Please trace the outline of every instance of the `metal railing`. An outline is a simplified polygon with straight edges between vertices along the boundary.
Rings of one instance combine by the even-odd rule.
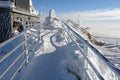
[[[15,77],[18,72],[27,64],[30,59],[31,61],[31,57],[32,53],[35,53],[36,49],[38,49],[39,46],[40,48],[40,23],[36,22],[31,22],[34,23],[34,26],[28,25],[24,25],[25,30],[22,32],[18,34],[6,41],[0,44],[0,80],[14,80]],[[26,26],[29,26],[29,28],[26,28]],[[32,42],[34,43],[31,43]]]
[[[17,35],[6,41],[1,44],[0,45],[0,80],[14,80],[14,79],[17,74],[32,58],[31,59],[32,53],[34,53],[36,50],[36,48],[40,47],[41,42],[40,39],[40,33],[41,28],[40,27],[40,23],[34,22],[34,26],[30,25],[24,25],[24,27],[28,27],[30,28],[25,28],[25,31],[22,32]],[[64,24],[64,34],[66,42],[74,42],[75,46],[76,45],[80,52],[79,57],[81,61],[81,65],[80,67],[81,69],[80,74],[76,74],[83,80],[120,80],[120,70],[114,67],[99,51],[86,40],[77,33],[73,27],[65,22],[63,22]]]
[[[78,75],[81,79],[82,80],[120,80],[120,70],[115,67],[110,61],[105,58],[99,50],[98,50],[86,40],[75,30],[73,26],[68,24],[67,22],[63,22],[63,26],[65,30],[65,33],[63,34],[67,34],[65,36],[68,43],[70,43],[70,41],[73,42],[74,42],[74,43],[77,47],[80,52],[79,57],[81,65],[79,68],[80,68],[80,73],[77,73],[77,77]]]

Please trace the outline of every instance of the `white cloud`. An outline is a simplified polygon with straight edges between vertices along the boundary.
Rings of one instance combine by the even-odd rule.
[[[62,17],[64,19],[78,19],[79,18],[81,20],[120,20],[120,8],[114,8],[116,9],[111,9],[110,11],[110,9],[96,10],[87,11],[73,12],[62,14],[59,16]]]
[[[81,21],[79,22],[82,27],[90,27],[90,32],[94,34],[93,35],[105,36],[110,37],[118,37],[116,38],[120,37],[120,21],[119,23],[120,19],[120,8],[114,8],[116,9],[111,9],[95,10],[87,11],[73,12],[59,15],[61,16],[59,17],[63,17],[61,18],[66,20],[69,19],[76,20],[78,23],[78,19]]]

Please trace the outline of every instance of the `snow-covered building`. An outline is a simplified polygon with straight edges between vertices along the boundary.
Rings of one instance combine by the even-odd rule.
[[[40,16],[38,11],[33,7],[32,0],[0,0],[0,43],[10,38],[14,32],[15,30],[14,25],[15,21],[19,19],[20,20],[23,22],[24,21],[33,20],[31,21],[36,20],[38,20]]]

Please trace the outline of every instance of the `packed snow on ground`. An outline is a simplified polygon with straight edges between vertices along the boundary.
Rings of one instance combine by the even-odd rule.
[[[50,30],[48,29],[42,29],[41,32],[41,43],[42,43],[39,51],[37,52],[35,52],[34,58],[31,60],[29,62],[19,73],[15,79],[16,80],[77,80],[78,78],[79,77],[83,77],[80,75],[82,75],[84,67],[80,67],[84,64],[83,61],[83,57],[80,53],[78,49],[74,43],[74,42],[70,40],[68,43],[65,38],[65,34],[63,34],[63,28],[55,28]],[[118,46],[119,43],[116,44],[116,38],[115,40],[111,39],[105,40],[106,38],[99,36],[96,37],[101,37],[96,39],[105,42],[109,43],[108,44],[104,46],[100,47],[96,46],[95,47],[101,51],[104,56],[108,59],[118,68],[120,67],[119,64],[120,56],[119,51],[120,53],[119,44]],[[93,59],[94,61],[96,60],[94,59]],[[32,32],[27,32],[30,33]],[[110,40],[109,42],[107,41]],[[114,42],[112,43],[110,42]],[[100,39],[101,38],[103,39]],[[115,42],[115,45],[114,43]],[[91,72],[92,74],[92,71]]]
[[[27,65],[20,73],[16,78],[16,80],[77,80],[75,76],[73,74],[69,73],[66,67],[66,60],[71,53],[70,54],[70,50],[68,46],[69,46],[66,42],[62,33],[62,29],[58,29],[54,30],[46,30],[41,33],[41,40],[43,40],[40,51],[39,52],[35,54],[34,59],[27,64]]]
[[[38,79],[45,80],[75,80],[79,78],[77,77],[81,77],[81,79],[84,72],[83,71],[84,67],[80,67],[84,64],[83,62],[83,58],[84,58],[81,54],[76,46],[72,41],[68,42],[66,40],[64,37],[66,36],[62,34],[61,34],[63,29],[55,28],[57,29],[52,29],[42,30],[41,33],[41,39],[42,43],[40,51],[36,53],[33,60],[29,62],[29,64],[23,70],[20,74],[22,75],[20,76],[18,76],[16,80],[40,80]],[[101,47],[95,46],[96,48],[100,50],[105,57],[109,60],[118,68],[120,67],[119,64],[120,64],[119,62],[120,58],[119,53],[120,51],[118,46],[116,46],[116,37],[115,39],[111,38],[107,40],[105,35],[105,38],[100,36],[97,36],[97,40],[107,43],[107,45]],[[95,64],[100,64],[99,60],[95,58],[90,58],[94,61],[96,61]],[[104,71],[104,70],[100,72],[107,76],[107,73],[103,73]],[[93,74],[94,79],[96,79],[96,76],[95,78]],[[105,69],[108,69],[107,66]],[[96,65],[96,67],[98,66],[100,65]],[[111,70],[107,70],[108,72]],[[91,73],[92,75],[92,71],[90,71]],[[75,31],[78,33],[80,32]],[[102,65],[105,66],[105,64]],[[110,47],[113,46],[112,48]],[[108,41],[109,40],[111,41]]]

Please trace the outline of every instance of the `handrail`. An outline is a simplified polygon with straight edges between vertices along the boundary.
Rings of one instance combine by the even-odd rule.
[[[1,43],[0,42],[0,46],[4,46],[6,44],[19,37],[23,35],[24,34],[24,30],[23,32],[19,33],[19,35],[15,35],[15,36]]]
[[[0,63],[4,60],[10,55],[17,49],[24,44],[25,41],[24,40],[21,44],[16,47],[11,51],[9,52],[4,56],[0,59]]]
[[[74,29],[65,22],[63,22],[65,25],[65,27],[66,25],[68,29],[74,33],[77,37],[78,38],[82,41],[83,45],[84,44],[94,52],[94,54],[96,54],[100,59],[100,61],[101,59],[103,63],[104,62],[110,70],[114,72],[114,73],[118,78],[119,79],[120,74],[120,70],[114,67],[111,62],[102,55],[101,52],[100,52],[92,45],[82,37],[80,37],[82,36],[78,34],[80,33],[78,33],[74,30],[72,30]],[[87,59],[87,58],[83,55],[86,59]],[[70,33],[69,31],[68,34]],[[87,61],[88,61],[89,60],[87,60]]]
[[[73,35],[70,35],[69,34],[68,30],[67,32],[66,30],[64,31],[68,33],[68,36],[70,36],[70,38],[78,47],[80,51],[89,64],[91,67],[92,65],[92,68],[96,74],[97,76],[100,80],[104,80],[100,74],[96,69],[94,66],[87,57],[81,49],[80,47],[76,42],[73,37]],[[69,27],[66,23],[62,22],[66,25],[65,26]],[[66,35],[65,34],[65,36],[66,36]]]
[[[26,59],[24,59],[24,60],[20,65],[16,71],[11,77],[10,80],[13,80],[15,76],[21,68],[25,63]]]
[[[89,41],[95,45],[100,46],[102,46],[106,43],[101,42],[98,42],[92,34],[87,31],[87,30],[83,28],[79,25],[73,21],[72,20],[68,20],[68,22],[70,22],[75,28],[79,30],[83,33],[88,37]]]
[[[31,37],[34,37],[39,40],[35,41],[37,40],[33,39],[32,40],[37,43],[38,42],[40,41],[40,31],[41,27],[40,29],[40,24],[37,22],[38,23],[34,22],[33,23],[37,24],[33,26],[35,27],[31,27],[27,28],[26,27],[25,23],[24,26],[25,30],[22,32],[18,34],[6,41],[0,44],[0,47],[4,47],[13,41],[15,41],[15,39],[19,39],[20,43],[17,44],[17,46],[16,44],[14,48],[5,54],[0,58],[0,63],[5,64],[7,63],[4,63],[9,56],[11,57],[12,54],[19,49],[22,48],[21,50],[22,50],[19,54],[15,55],[17,54],[14,54],[15,59],[10,62],[12,63],[6,66],[6,67],[2,72],[0,75],[0,80],[3,78],[6,78],[10,80],[13,80],[16,75],[21,68],[22,68],[23,64],[26,64],[28,62],[29,58],[29,57],[31,54],[32,53],[28,53],[28,44],[29,44],[28,41]],[[8,75],[5,74],[8,73],[11,69],[16,63],[19,64],[18,67],[15,68],[17,68],[14,73],[14,69],[13,72],[12,70],[10,74],[12,75],[8,77],[4,77]],[[33,34],[29,35],[31,34],[27,34],[27,31],[31,29],[32,28],[36,29],[37,30],[33,32]],[[32,47],[33,51],[35,51],[34,48],[35,50],[36,46],[41,46],[37,44],[33,44],[29,46],[30,47]],[[22,59],[22,62],[19,63],[19,60]],[[24,58],[22,57],[24,54],[25,56]],[[32,35],[35,34],[37,36]],[[20,39],[21,37],[24,39]],[[9,63],[8,61],[7,65],[8,63]]]
[[[25,52],[22,52],[15,60],[3,73],[2,74],[1,76],[0,74],[0,78],[2,78],[2,76],[4,76],[7,72],[16,62],[23,54]]]

